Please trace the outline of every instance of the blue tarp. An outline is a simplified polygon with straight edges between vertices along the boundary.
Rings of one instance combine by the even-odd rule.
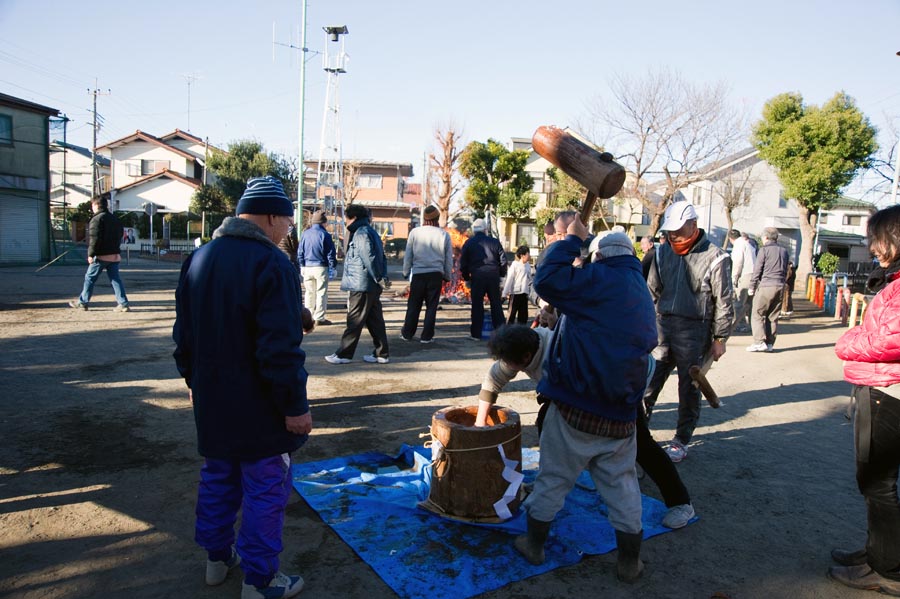
[[[396,457],[375,452],[294,465],[292,474],[295,489],[320,516],[400,597],[412,599],[463,599],[502,587],[512,582],[579,562],[583,554],[596,555],[615,550],[615,533],[606,518],[607,510],[585,471],[555,520],[546,548],[546,562],[540,566],[532,566],[515,551],[511,540],[526,529],[524,509],[503,524],[469,524],[441,517],[416,506],[429,495],[431,449],[404,445]],[[644,538],[671,531],[660,524],[667,508],[660,501],[643,496]],[[538,451],[523,448],[523,471],[526,483],[533,480],[537,471]]]

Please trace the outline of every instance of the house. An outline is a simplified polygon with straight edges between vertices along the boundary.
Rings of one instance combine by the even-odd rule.
[[[372,160],[348,160],[343,162],[344,170],[343,192],[345,205],[358,202],[370,209],[372,214],[372,225],[383,237],[407,238],[414,216],[422,207],[422,196],[420,187],[413,188],[407,180],[414,175],[412,164]],[[324,208],[331,213],[333,194],[332,187],[320,186],[317,198],[315,191],[318,163],[312,160],[304,161],[305,168],[303,200],[303,208],[307,213]]]
[[[111,207],[117,211],[143,211],[146,203],[154,203],[160,213],[187,212],[193,193],[205,182],[212,184],[215,176],[206,170],[206,157],[211,149],[215,149],[202,139],[186,132],[177,129],[167,135],[157,137],[139,130],[132,134],[106,144],[95,149],[98,154],[107,157],[111,163]]]
[[[714,243],[723,245],[728,228],[724,199],[743,187],[747,200],[734,207],[732,228],[759,237],[765,227],[775,227],[780,233],[779,242],[787,247],[794,261],[798,260],[801,236],[797,202],[784,196],[783,188],[773,167],[759,157],[756,148],[747,148],[701,170],[703,177],[679,192],[683,197],[693,203],[698,214],[698,225],[706,230]],[[875,211],[874,205],[842,196],[830,210],[820,212],[817,253],[829,251],[840,258],[839,270],[846,271],[856,264],[870,262],[865,236],[868,216]]]
[[[54,139],[50,146],[50,177],[51,181],[50,202],[54,217],[63,218],[65,212],[91,200],[93,193],[93,156],[90,149]],[[97,155],[98,179],[98,192],[103,193],[109,192],[110,176],[110,162],[108,158]]]
[[[59,114],[59,110],[0,93],[0,263],[29,262],[45,261],[50,259],[49,211],[50,189],[49,148],[49,119]]]

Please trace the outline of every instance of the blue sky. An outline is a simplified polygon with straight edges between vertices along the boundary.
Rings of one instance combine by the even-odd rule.
[[[308,0],[308,49],[321,52],[327,43],[322,26],[346,25],[350,32],[345,41],[350,61],[340,84],[343,157],[411,162],[419,178],[424,152],[431,150],[434,126],[453,120],[464,133],[464,141],[529,137],[539,124],[571,125],[586,116],[586,102],[607,96],[610,77],[618,73],[645,74],[648,69],[673,68],[695,83],[727,82],[733,101],[757,118],[766,99],[785,91],[799,91],[809,103],[820,104],[839,90],[848,92],[879,129],[900,115],[900,0],[759,0],[748,2],[645,0],[641,2],[598,0],[544,1]],[[241,2],[161,0],[152,3],[55,0],[0,0],[0,91],[59,109],[71,117],[69,140],[88,147],[91,143],[89,87],[111,92],[98,98],[98,111],[104,118],[100,144],[140,129],[159,136],[176,128],[188,129],[188,76],[196,76],[190,88],[190,131],[222,147],[239,139],[256,138],[272,151],[297,154],[299,143],[299,52],[277,45],[273,62],[273,22],[278,42],[298,44],[301,0],[262,0]],[[308,54],[305,148],[308,155],[318,155],[325,89],[321,56]]]

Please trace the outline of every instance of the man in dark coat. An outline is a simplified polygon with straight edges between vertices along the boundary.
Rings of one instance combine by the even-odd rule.
[[[88,226],[89,243],[88,248],[88,268],[85,275],[83,290],[78,299],[69,302],[70,307],[87,311],[96,281],[105,269],[114,292],[117,303],[116,311],[127,312],[131,309],[119,274],[120,246],[123,236],[123,226],[116,216],[109,210],[106,195],[92,198],[91,205],[94,214]]]
[[[208,553],[206,581],[210,586],[224,583],[229,571],[240,563],[245,574],[242,598],[293,597],[303,588],[302,577],[282,574],[279,569],[284,513],[291,487],[290,454],[305,442],[313,426],[306,393],[305,355],[300,346],[303,337],[299,280],[287,256],[277,246],[293,223],[293,207],[276,178],[264,177],[251,179],[236,209],[237,218],[227,218],[214,233],[212,241],[195,251],[184,263],[176,293],[176,320],[173,330],[176,363],[190,390],[198,436],[199,453],[205,458],[199,487],[195,539]],[[242,522],[236,545],[234,527],[238,510],[242,510]]]
[[[507,267],[507,258],[502,246],[498,240],[485,234],[486,225],[483,219],[477,219],[472,223],[473,236],[465,242],[461,250],[460,267],[463,279],[470,282],[471,296],[471,312],[470,339],[481,340],[484,316],[484,297],[486,293],[490,303],[493,329],[497,329],[505,323],[500,290],[500,279],[506,275]]]

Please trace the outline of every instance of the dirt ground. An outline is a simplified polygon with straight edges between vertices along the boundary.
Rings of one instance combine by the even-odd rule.
[[[224,586],[210,589],[203,584],[204,553],[193,543],[193,514],[200,459],[196,452],[194,425],[186,390],[170,356],[177,265],[134,258],[121,270],[133,311],[119,314],[105,275],[88,312],[70,310],[65,303],[79,292],[85,266],[11,267],[0,270],[0,597],[70,599],[96,597],[238,597],[241,576],[231,576]],[[725,403],[718,411],[705,406],[690,454],[679,466],[701,520],[685,529],[644,542],[645,577],[632,587],[615,581],[614,554],[586,558],[579,564],[505,586],[485,598],[618,597],[844,599],[869,595],[838,586],[825,577],[831,547],[859,547],[865,540],[865,506],[855,487],[850,425],[844,416],[849,388],[831,348],[843,329],[800,300],[794,317],[783,324],[775,354],[748,354],[749,335],[736,336],[709,376]],[[296,462],[369,451],[395,452],[402,443],[420,444],[435,411],[446,406],[473,404],[489,361],[483,344],[467,339],[468,307],[446,306],[439,312],[435,344],[405,343],[398,338],[406,301],[388,298],[384,305],[392,351],[390,365],[364,364],[360,356],[372,346],[365,332],[354,363],[335,367],[321,359],[335,350],[342,326],[325,327],[304,338],[315,431],[308,444],[293,456]],[[396,597],[389,587],[294,493],[287,512],[282,567],[305,576],[307,588],[301,596],[370,599]],[[525,446],[536,445],[533,384],[517,379],[500,400],[523,415]],[[675,425],[676,381],[669,380],[651,425],[658,440],[670,438]],[[330,319],[342,321],[341,295],[332,284]],[[648,478],[641,483],[645,493],[660,497]]]

